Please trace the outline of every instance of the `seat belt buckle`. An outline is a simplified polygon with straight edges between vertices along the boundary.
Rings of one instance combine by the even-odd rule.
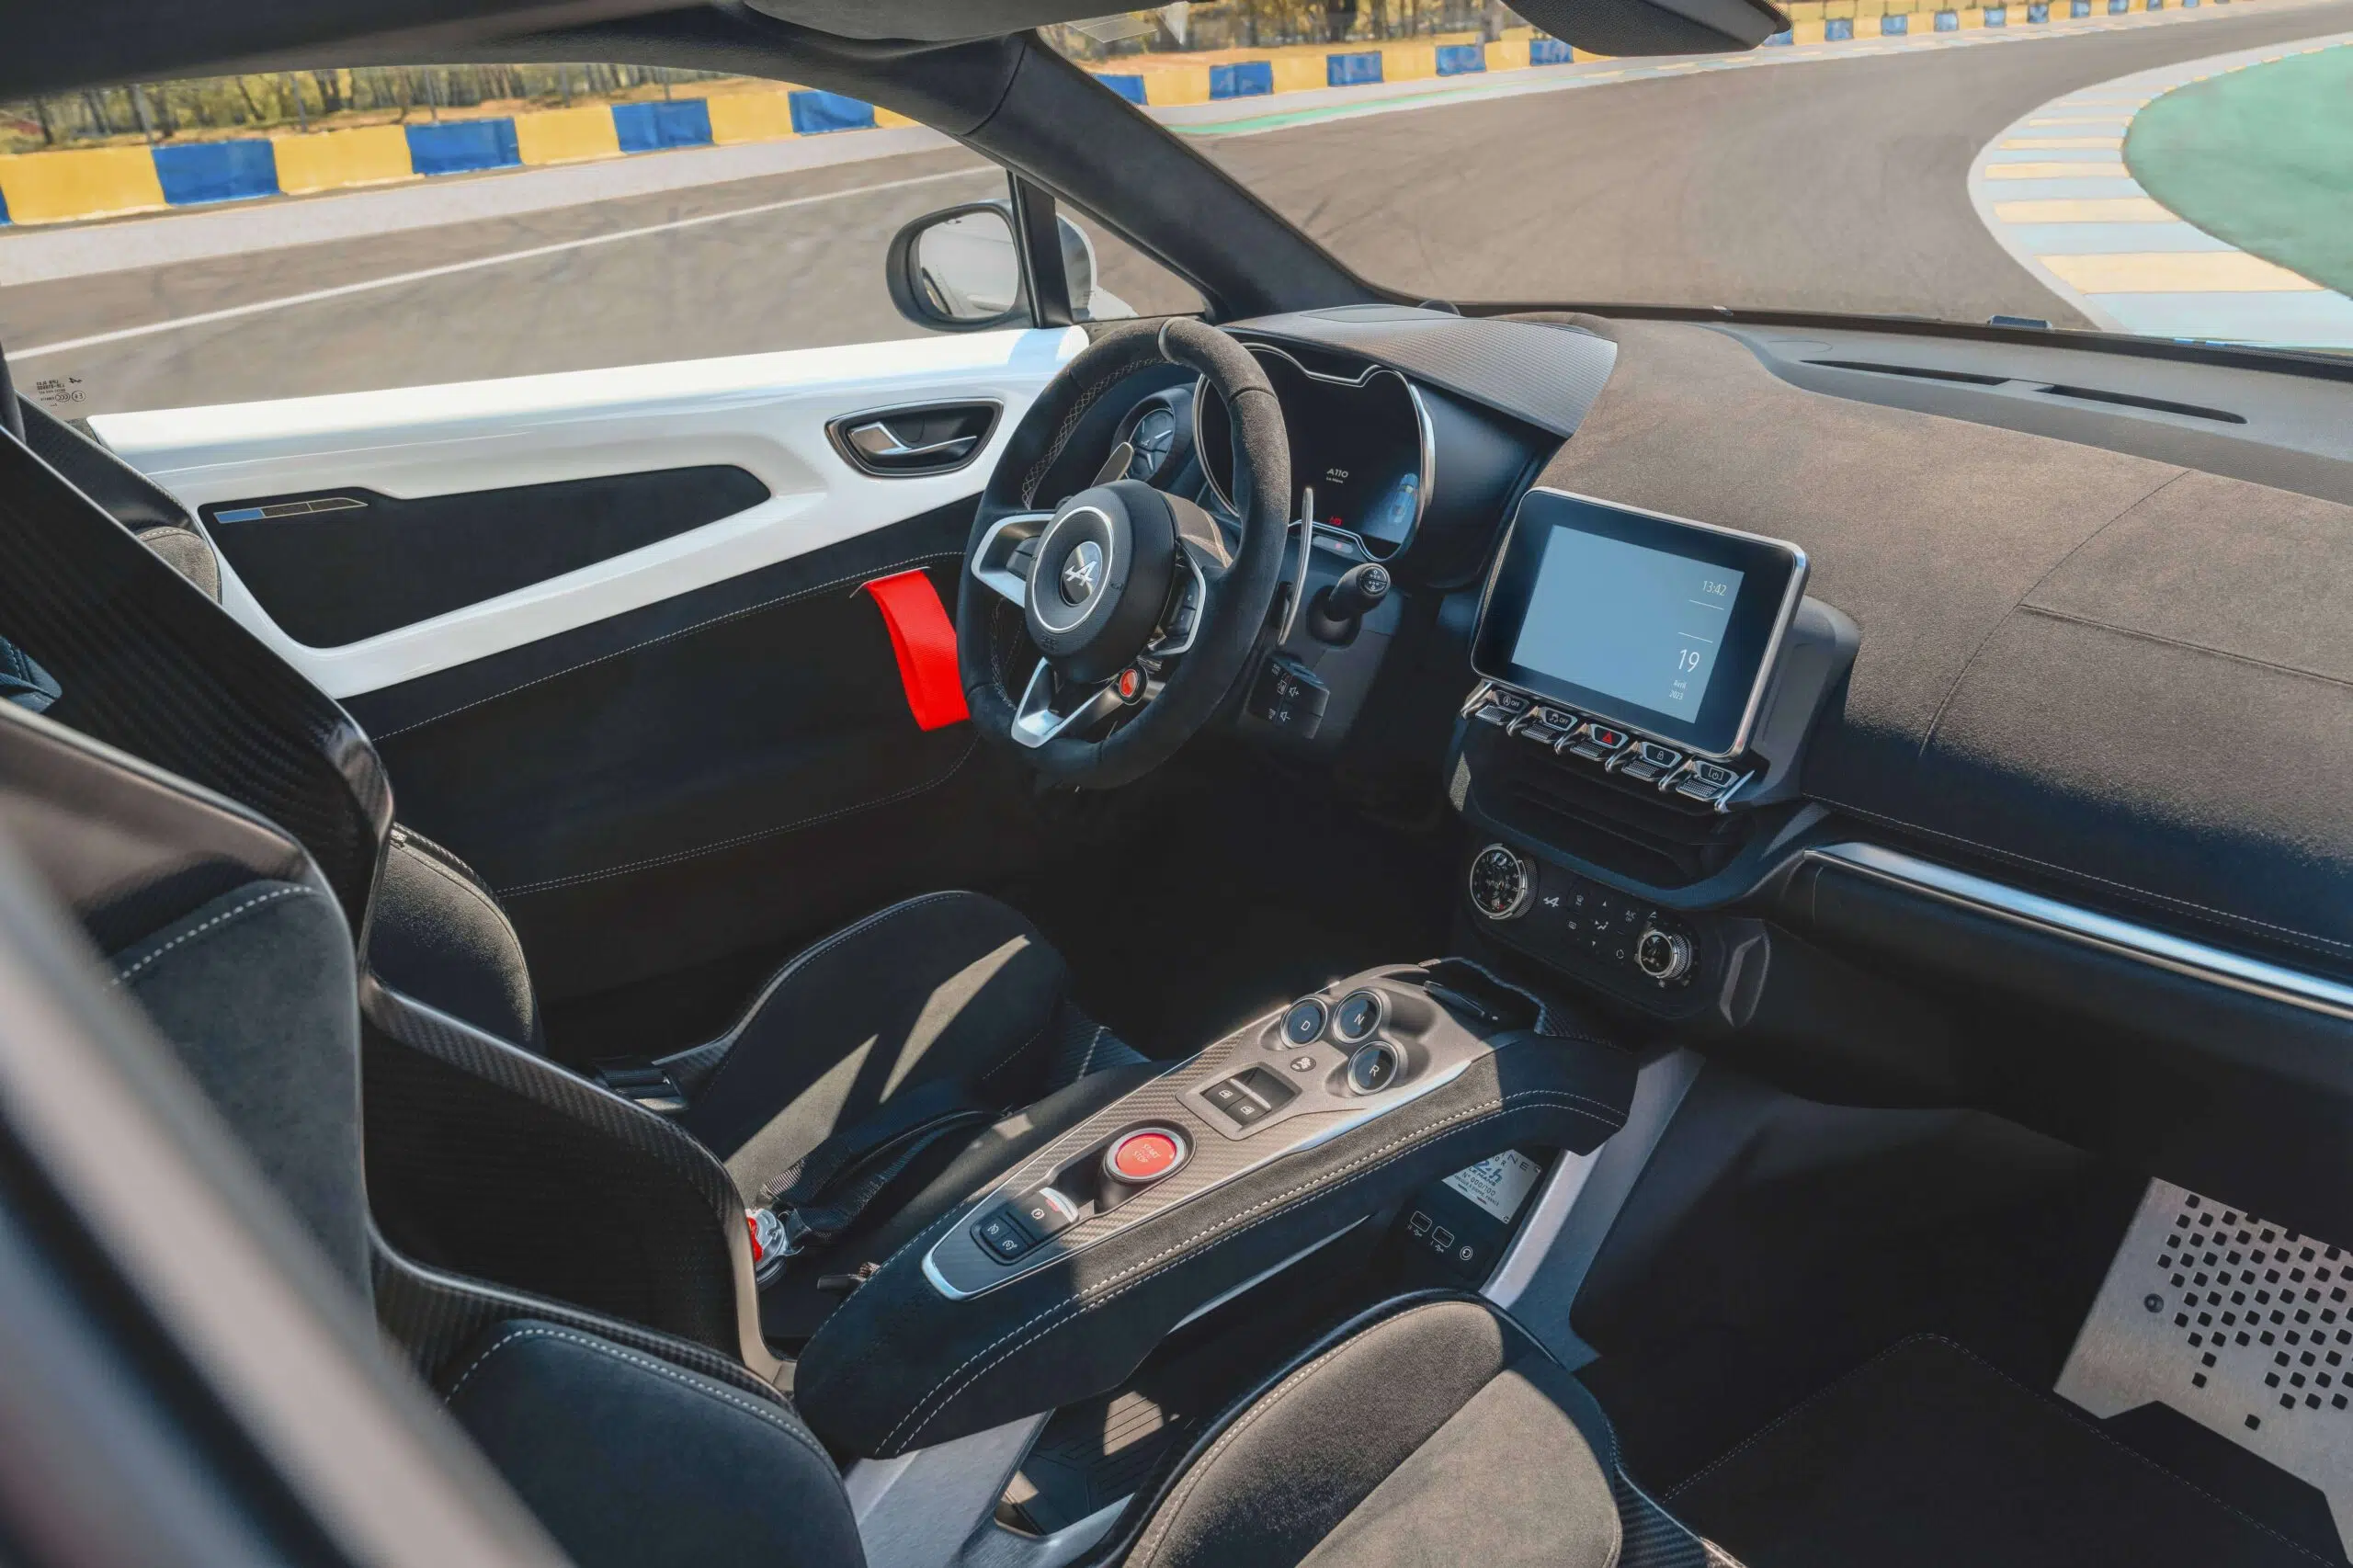
[[[609,1058],[597,1060],[591,1064],[595,1081],[608,1091],[657,1113],[668,1115],[685,1111],[688,1103],[684,1092],[666,1070],[647,1058]]]
[[[801,1242],[792,1235],[785,1220],[772,1209],[746,1209],[745,1217],[749,1233],[756,1284],[764,1288],[780,1274],[789,1259],[801,1249]]]

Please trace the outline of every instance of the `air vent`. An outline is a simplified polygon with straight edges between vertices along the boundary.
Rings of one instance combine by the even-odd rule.
[[[2038,389],[2046,394],[2238,425],[2248,423],[2244,416],[2228,411],[2129,393],[2060,384],[2049,384]]]
[[[2003,376],[1932,368],[1854,360],[1828,359],[1813,359],[1806,362],[1818,367],[1976,385],[1995,386],[2004,384],[2012,379]]]
[[[1555,761],[1546,753],[1498,735],[1492,743],[1479,780],[1489,810],[1512,825],[1578,857],[1654,886],[1684,886],[1719,871],[1737,855],[1756,827],[1748,812],[1725,814],[1619,784]]]

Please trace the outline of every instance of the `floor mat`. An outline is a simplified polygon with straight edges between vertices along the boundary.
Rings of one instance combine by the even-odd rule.
[[[2353,1257],[2341,1248],[2161,1181],[2152,1181],[2056,1385],[2058,1393],[2103,1419],[2156,1403],[2173,1409],[2315,1487],[2328,1499],[2341,1539],[2353,1555]]]
[[[1906,1339],[1822,1392],[1665,1494],[1670,1509],[1753,1568],[1903,1562],[1909,1568],[2034,1568],[2131,1562],[2137,1568],[2308,1568],[2323,1560],[2115,1441],[2061,1403],[2029,1390],[1948,1339],[1926,1335]]]

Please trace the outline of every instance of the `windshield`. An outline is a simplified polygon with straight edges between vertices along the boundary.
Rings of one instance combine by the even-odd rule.
[[[2074,328],[2328,349],[2353,344],[2353,6],[2290,0],[2074,0],[1960,6],[1944,0],[1783,0],[1790,30],[1746,54],[1605,60],[1534,32],[1501,6],[1347,0],[1311,9],[1282,0],[1145,13],[1137,27],[1049,28],[1054,44],[1201,151],[1369,280],[1411,295],[1457,301],[1566,301],[1905,315],[1975,323],[2004,316]]]

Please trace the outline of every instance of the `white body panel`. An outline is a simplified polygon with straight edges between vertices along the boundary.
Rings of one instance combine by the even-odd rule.
[[[222,560],[222,605],[320,687],[338,698],[368,692],[486,656],[825,547],[977,493],[993,469],[1013,427],[1047,381],[1086,344],[1079,329],[985,333],[288,400],[100,416],[91,422],[113,449],[194,510],[222,501],[360,487],[405,499],[704,464],[734,464],[759,477],[772,495],[756,507],[539,584],[339,648],[310,648],[282,632]],[[831,449],[824,426],[843,414],[958,399],[995,399],[1005,406],[986,449],[958,472],[929,478],[878,479],[856,472]]]

